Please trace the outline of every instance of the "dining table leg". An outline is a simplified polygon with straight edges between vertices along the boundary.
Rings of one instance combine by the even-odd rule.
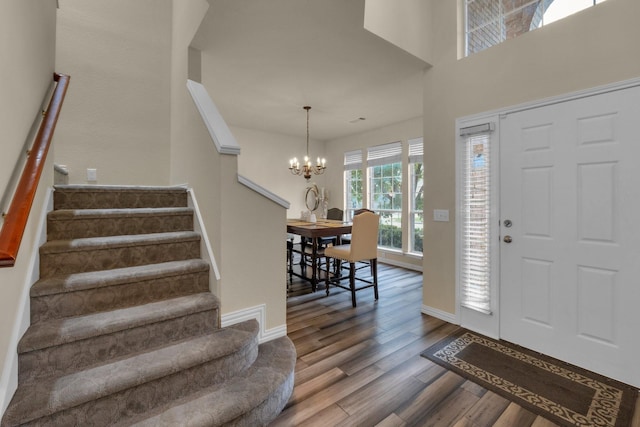
[[[314,237],[312,240],[312,274],[311,278],[312,292],[315,292],[317,288],[318,276],[319,276],[318,271],[317,255],[318,243],[318,238]]]

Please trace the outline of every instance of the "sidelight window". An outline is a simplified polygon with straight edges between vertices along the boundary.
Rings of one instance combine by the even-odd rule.
[[[460,248],[459,257],[460,274],[461,306],[485,313],[491,313],[491,255],[492,229],[491,225],[492,215],[491,173],[492,169],[490,152],[491,148],[491,136],[492,124],[485,124],[461,129],[460,133],[463,147],[459,150],[461,179],[459,192]]]

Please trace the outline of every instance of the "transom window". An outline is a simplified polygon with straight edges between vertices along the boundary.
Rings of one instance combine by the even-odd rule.
[[[478,52],[507,40],[555,21],[605,1],[606,0],[465,0],[465,56]]]

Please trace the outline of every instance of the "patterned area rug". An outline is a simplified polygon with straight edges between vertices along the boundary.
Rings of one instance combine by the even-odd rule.
[[[487,388],[543,417],[563,426],[588,426],[621,427],[630,425],[633,415],[638,390],[627,385],[503,341],[497,341],[465,330],[461,330],[427,349],[421,355]]]

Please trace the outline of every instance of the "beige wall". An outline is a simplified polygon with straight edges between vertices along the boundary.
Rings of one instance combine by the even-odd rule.
[[[225,179],[222,183],[222,198],[220,202],[222,209],[221,223],[223,224],[221,239],[224,249],[221,255],[221,296],[223,317],[228,314],[264,304],[266,308],[266,321],[264,326],[266,330],[279,328],[283,334],[286,330],[286,212],[283,207],[256,193],[233,179]],[[237,158],[233,156],[223,156],[221,167],[222,173],[227,177],[237,174]]]
[[[4,82],[0,91],[0,128],[2,132],[2,155],[0,155],[0,191],[4,191],[29,132],[31,126],[39,112],[40,106],[53,78],[55,55],[55,1],[19,0],[10,0],[3,3],[0,15],[0,81]]]
[[[423,0],[395,0],[391,2],[387,0],[365,0],[364,28],[373,33],[428,63],[431,63],[431,47],[432,41],[428,34],[429,26],[424,25],[425,20],[430,19],[430,3]]]
[[[433,48],[433,67],[425,73],[424,99],[425,181],[425,219],[433,209],[449,209],[451,213],[455,213],[455,163],[454,159],[455,123],[456,118],[632,78],[640,77],[640,58],[637,45],[640,35],[636,19],[640,14],[640,3],[636,0],[611,0],[557,22],[464,59],[458,60],[457,28],[453,25],[458,19],[456,2],[449,0],[432,0],[432,19],[430,23],[432,39],[438,41]],[[455,313],[455,222],[425,222],[423,305],[449,313]]]
[[[58,128],[59,143],[55,159],[57,164],[68,165],[70,183],[86,183],[86,168],[97,168],[98,184],[131,184],[164,185],[169,183],[170,121],[170,77],[172,0],[59,0],[56,68],[60,71],[73,76],[73,83],[67,96],[66,119]]]
[[[286,331],[285,244],[285,209],[242,185],[237,179],[239,161],[237,156],[219,154],[187,90],[186,84],[189,71],[189,48],[192,38],[208,8],[207,1],[192,2],[174,2],[173,29],[171,111],[171,184],[187,183],[194,189],[206,229],[209,236],[220,272],[221,279],[212,285],[212,291],[220,298],[223,321],[229,314],[265,305],[263,330]],[[206,64],[202,64],[203,83],[206,84]]]
[[[0,92],[0,128],[2,132],[2,154],[0,158],[0,193],[4,193],[9,178],[45,96],[53,80],[55,53],[55,0],[10,0],[3,2],[0,17],[0,79],[3,83]],[[32,253],[38,245],[37,231],[45,197],[45,189],[52,184],[53,172],[52,155],[50,151],[22,241],[15,266],[10,268],[0,268],[0,368],[0,414],[4,412],[17,384],[17,359],[16,350],[17,342],[24,330],[20,322],[30,286]]]
[[[300,212],[307,209],[304,203],[304,197],[307,187],[315,183],[319,188],[323,187],[328,176],[335,174],[336,169],[341,171],[341,164],[330,163],[323,175],[313,176],[308,183],[303,177],[292,175],[288,168],[290,159],[294,157],[300,159],[304,157],[306,149],[306,137],[297,137],[260,131],[237,127],[230,127],[241,148],[242,152],[238,160],[238,167],[241,174],[291,203],[287,213],[287,218],[300,218]],[[313,157],[326,157],[324,142],[310,140],[310,152]],[[331,206],[335,206],[336,200],[331,200]],[[340,198],[337,202],[341,202]]]
[[[171,81],[171,114],[170,179],[171,185],[187,184],[193,188],[203,217],[203,221],[215,255],[219,255],[221,251],[220,217],[221,208],[218,202],[220,198],[220,158],[204,124],[187,89],[188,63],[188,53],[189,45],[209,6],[206,0],[200,0],[192,2],[173,2]],[[220,296],[219,283],[210,283],[213,294]]]

